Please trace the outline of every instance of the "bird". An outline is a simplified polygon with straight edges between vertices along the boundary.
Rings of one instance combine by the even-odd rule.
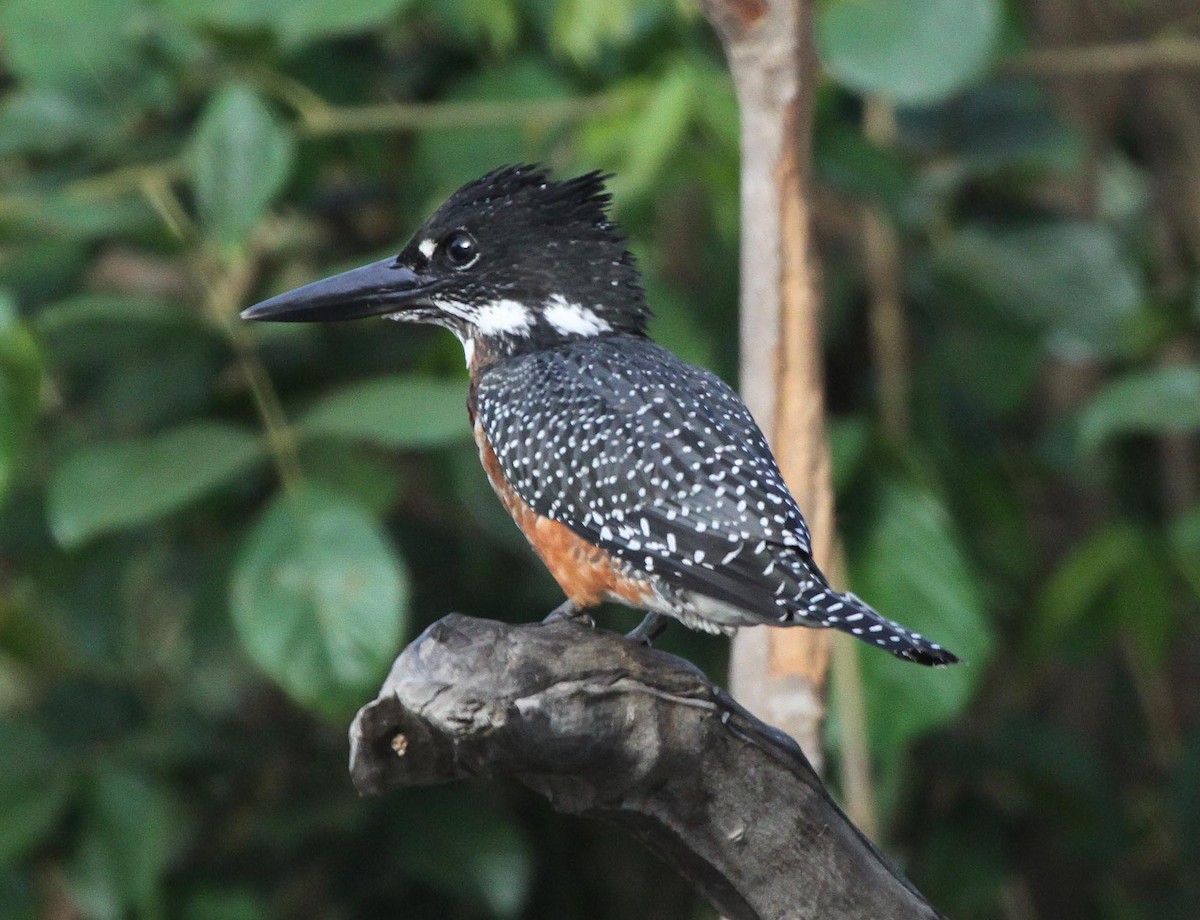
[[[714,373],[685,362],[649,337],[650,313],[638,268],[611,211],[610,174],[599,171],[559,180],[537,163],[502,166],[459,188],[429,217],[399,254],[272,297],[241,312],[245,320],[293,322],[340,321],[374,316],[447,328],[461,341],[468,369],[467,414],[487,477],[497,496],[567,596],[546,620],[583,617],[602,602],[615,602],[647,612],[630,637],[650,645],[672,618],[693,629],[729,634],[746,625],[832,627],[914,663],[948,666],[959,659],[946,648],[883,616],[852,593],[835,591],[814,560],[810,532],[761,431],[737,393]]]

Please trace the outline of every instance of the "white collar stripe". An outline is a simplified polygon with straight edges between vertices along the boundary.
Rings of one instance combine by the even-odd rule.
[[[592,336],[611,331],[611,325],[592,310],[579,304],[567,300],[562,295],[556,294],[551,296],[544,310],[545,319],[560,333],[587,336]]]

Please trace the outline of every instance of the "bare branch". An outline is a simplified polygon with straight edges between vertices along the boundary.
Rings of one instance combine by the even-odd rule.
[[[999,69],[1007,73],[1060,77],[1077,77],[1108,74],[1119,75],[1155,70],[1200,68],[1200,41],[1181,37],[1165,37],[1153,40],[1072,47],[1060,47],[1035,50],[1002,62]]]
[[[841,813],[793,740],[750,715],[690,664],[678,658],[572,622],[515,626],[451,614],[431,627],[399,656],[377,700],[362,709],[351,728],[351,774],[359,791],[374,795],[399,786],[430,784],[474,777],[513,777],[547,797],[559,810],[607,819],[628,829],[673,865],[730,920],[930,919],[939,916]]]

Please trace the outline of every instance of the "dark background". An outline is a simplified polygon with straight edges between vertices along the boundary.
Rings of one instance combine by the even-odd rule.
[[[557,816],[513,786],[437,788],[360,801],[346,778],[346,726],[403,643],[444,612],[533,620],[561,599],[489,491],[468,436],[461,347],[445,332],[370,321],[337,327],[245,327],[236,311],[279,290],[391,253],[456,185],[504,162],[539,159],[563,175],[598,167],[615,171],[616,209],[644,269],[661,341],[736,380],[738,180],[736,102],[715,40],[693,3],[664,0],[51,0],[5,0],[0,18],[0,918],[676,918],[712,916],[668,869],[614,830]],[[886,613],[937,636],[969,663],[933,674],[858,645],[881,842],[936,905],[959,920],[1195,918],[1200,907],[1200,482],[1196,433],[1200,425],[1200,8],[1182,0],[836,0],[821,5],[817,32],[825,69],[817,103],[815,208],[827,306],[824,340],[840,520],[853,588]],[[663,643],[723,676],[726,643],[674,627]],[[897,271],[864,258],[867,221],[896,246]],[[839,787],[843,736],[837,694],[831,702],[829,782]],[[889,289],[902,294],[902,326],[885,334],[877,312]],[[601,624],[629,629],[636,615],[612,610]]]

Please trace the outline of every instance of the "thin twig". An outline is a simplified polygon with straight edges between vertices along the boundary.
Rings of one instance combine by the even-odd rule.
[[[256,342],[243,326],[234,320],[239,307],[247,301],[257,274],[257,266],[262,254],[264,234],[261,227],[252,237],[248,252],[234,257],[219,257],[211,253],[204,254],[196,268],[205,292],[205,309],[210,320],[225,333],[231,345],[263,426],[266,444],[285,491],[294,497],[302,492],[304,481],[294,430],[289,426],[279,397],[258,355]],[[199,232],[167,182],[143,178],[141,190],[173,235],[187,242],[199,243]]]
[[[336,108],[319,94],[301,82],[270,67],[263,66],[255,69],[253,75],[258,87],[274,97],[295,112],[300,118],[302,122],[319,121]]]
[[[316,107],[308,99],[303,107],[295,107],[299,120],[297,127],[301,135],[311,137],[406,130],[497,127],[517,123],[529,125],[548,125],[618,112],[631,106],[638,97],[627,90],[580,98],[498,102],[476,101],[428,103],[388,103],[349,107]],[[287,99],[291,104],[296,105],[296,99]]]
[[[186,171],[186,164],[182,155],[159,161],[123,166],[113,170],[77,180],[66,185],[65,192],[82,198],[103,199],[141,191],[147,187],[147,183],[168,184],[182,178]]]
[[[257,272],[257,260],[247,255],[224,262],[214,283],[207,286],[206,306],[210,317],[227,335],[264,427],[265,438],[285,492],[294,497],[302,493],[304,482],[294,430],[288,423],[278,394],[258,353],[256,340],[236,318],[239,307],[247,303]]]
[[[335,106],[297,80],[267,68],[261,68],[253,73],[259,87],[293,110],[298,117],[297,130],[303,136],[316,137],[345,134],[416,130],[492,127],[516,123],[542,125],[574,120],[620,111],[633,105],[641,95],[626,88],[580,98],[550,99],[543,100],[457,101],[423,103],[391,102],[357,106]]]
[[[1150,749],[1159,766],[1166,771],[1170,771],[1177,765],[1185,746],[1184,739],[1170,686],[1167,681],[1157,669],[1149,666],[1145,656],[1128,636],[1122,636],[1119,645],[1129,675],[1143,713]]]
[[[897,233],[888,216],[878,206],[866,205],[863,214],[863,242],[868,288],[871,340],[877,380],[878,408],[883,431],[892,441],[901,442],[907,437],[910,426],[908,399],[910,365],[907,327],[903,301],[903,269],[900,244]],[[880,97],[870,97],[866,100],[864,116],[864,134],[877,145],[886,149],[895,143],[897,132],[894,106]]]
[[[389,103],[343,107],[331,105],[298,81],[274,73],[257,75],[259,85],[296,113],[295,131],[304,138],[408,130],[430,130],[462,128],[484,128],[515,124],[546,126],[620,112],[634,107],[642,96],[636,91],[624,89],[579,98],[497,102],[481,101],[422,103]],[[160,161],[129,165],[74,181],[66,186],[66,193],[86,198],[103,199],[170,185],[186,176],[186,158],[178,156]],[[18,207],[19,196],[0,197],[0,208]]]
[[[194,239],[198,234],[195,224],[171,189],[169,178],[158,172],[150,171],[144,174],[139,189],[165,225],[170,233],[179,239]]]
[[[1200,40],[1178,37],[1166,37],[1143,41],[1065,48],[1035,50],[1001,62],[999,69],[1004,73],[1055,76],[1119,75],[1157,69],[1200,68]]]

